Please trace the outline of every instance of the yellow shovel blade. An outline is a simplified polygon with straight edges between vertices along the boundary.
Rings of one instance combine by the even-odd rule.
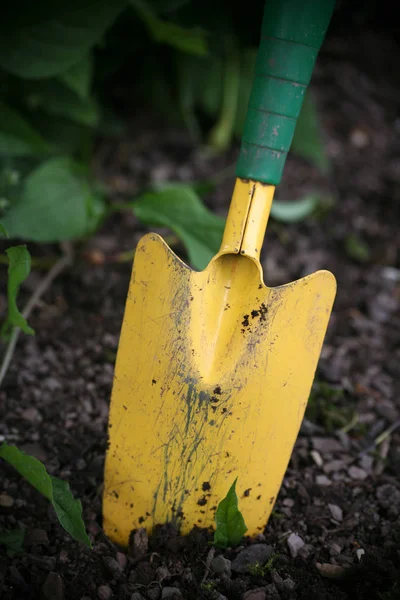
[[[137,247],[118,352],[109,421],[109,446],[106,459],[103,507],[105,532],[116,542],[127,546],[130,531],[143,526],[150,532],[154,525],[173,521],[184,535],[195,526],[212,527],[217,504],[225,495],[236,477],[239,502],[250,535],[257,534],[265,527],[277,496],[303,417],[336,291],[335,277],[327,271],[320,271],[290,284],[275,288],[265,287],[258,262],[239,254],[219,254],[203,272],[194,272],[179,260],[158,235],[148,233]]]

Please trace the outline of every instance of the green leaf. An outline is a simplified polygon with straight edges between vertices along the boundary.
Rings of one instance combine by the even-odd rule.
[[[142,0],[131,0],[131,4],[145,23],[152,38],[157,42],[167,44],[182,52],[199,56],[206,56],[208,53],[208,46],[205,31],[197,27],[191,28],[185,28],[173,22],[163,20],[156,16],[149,4]]]
[[[23,546],[25,537],[26,530],[23,528],[8,531],[4,531],[0,532],[0,545],[4,545],[6,547],[8,556],[12,556],[16,553],[22,551]]]
[[[92,73],[93,69],[92,58],[90,54],[89,53],[59,76],[59,78],[69,89],[75,93],[82,99],[88,99],[90,92],[90,88],[92,80]]]
[[[8,305],[7,308],[7,317],[1,328],[0,337],[7,338],[13,327],[19,327],[25,334],[34,335],[34,330],[28,324],[26,320],[20,312],[17,306],[17,299],[20,285],[24,282],[30,273],[31,265],[31,259],[30,254],[25,245],[9,247],[6,251],[9,263],[8,269],[7,292]]]
[[[38,82],[27,82],[24,87],[25,102],[28,108],[34,112],[36,110],[41,110],[51,115],[67,118],[74,122],[91,127],[95,127],[99,120],[99,110],[97,105],[93,99],[79,96],[62,82],[55,79],[49,79]]]
[[[0,447],[0,457],[14,467],[31,485],[51,502],[55,510],[59,521],[62,526],[73,538],[91,548],[91,543],[86,533],[84,523],[82,519],[82,509],[81,502],[74,498],[67,483],[54,477],[49,475],[45,467],[40,461],[33,457],[26,454],[14,446],[9,446],[5,441]]]
[[[190,264],[196,269],[200,270],[205,268],[211,259],[218,251],[222,238],[225,221],[220,217],[212,213],[202,202],[192,188],[186,185],[169,184],[158,190],[146,193],[131,203],[132,210],[137,218],[143,223],[154,226],[168,227],[180,238],[187,250]]]
[[[53,503],[59,522],[68,533],[75,539],[81,542],[91,548],[91,543],[86,533],[84,523],[82,517],[82,506],[80,500],[74,498],[72,494],[68,483],[55,477],[51,477],[53,492]]]
[[[61,157],[48,160],[31,173],[26,180],[21,197],[11,206],[2,219],[3,224],[7,229],[11,238],[21,238],[32,241],[49,243],[85,237],[93,228],[93,214],[98,215],[105,212],[105,204],[103,198],[92,189],[87,179],[85,170],[70,158]]]
[[[6,229],[3,224],[0,223],[0,235],[1,235],[6,238],[10,237]]]
[[[43,155],[48,152],[50,148],[48,144],[36,130],[16,111],[0,101],[0,156],[14,157],[33,156]]]
[[[28,0],[17,0],[7,6],[7,10],[3,12],[0,24],[0,65],[4,70],[24,78],[35,79],[54,76],[62,73],[75,64],[98,42],[127,4],[127,0],[70,0],[66,2],[52,2],[48,0],[34,4]]]
[[[288,202],[284,201],[274,200],[271,209],[271,216],[277,220],[286,223],[291,223],[303,220],[313,212],[321,200],[315,196],[307,196],[298,200]]]
[[[327,173],[330,168],[330,163],[324,147],[322,136],[322,132],[318,116],[316,105],[309,91],[305,95],[303,105],[297,123],[291,147],[293,152],[306,159],[311,161],[322,173]]]
[[[247,530],[242,514],[238,507],[238,500],[236,492],[236,485],[237,479],[235,479],[225,498],[218,505],[215,517],[216,525],[216,530],[214,534],[214,545],[220,548],[232,547],[238,545],[243,537]]]
[[[15,446],[8,445],[5,441],[0,447],[0,457],[14,467],[23,478],[38,491],[49,500],[52,501],[53,496],[52,491],[52,485],[50,477],[47,472],[45,467],[39,460],[32,456],[26,454]]]

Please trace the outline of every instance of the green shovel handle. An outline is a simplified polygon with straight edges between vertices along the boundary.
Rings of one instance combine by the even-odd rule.
[[[256,62],[255,72],[236,172],[237,177],[275,185],[280,182],[283,170],[307,87],[311,78],[315,62],[326,33],[336,0],[266,0],[261,33],[261,40]]]

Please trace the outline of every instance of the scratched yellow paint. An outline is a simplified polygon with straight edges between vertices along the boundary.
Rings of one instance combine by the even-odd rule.
[[[106,459],[103,507],[105,531],[112,540],[127,546],[130,531],[145,526],[150,533],[153,525],[173,521],[185,535],[196,525],[203,527],[213,526],[215,510],[236,477],[240,506],[250,535],[258,533],[265,527],[277,496],[303,417],[336,291],[336,281],[329,271],[320,271],[281,287],[269,288],[264,285],[259,256],[275,187],[249,181],[237,180],[220,252],[203,272],[194,272],[178,259],[158,235],[149,234],[142,239],[136,251],[117,357],[109,421],[109,446]]]

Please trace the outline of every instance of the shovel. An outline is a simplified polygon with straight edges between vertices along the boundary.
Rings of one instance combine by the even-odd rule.
[[[131,531],[144,527],[149,533],[156,524],[173,523],[184,536],[195,526],[206,528],[213,526],[216,508],[236,478],[239,505],[251,536],[264,530],[278,494],[302,422],[336,292],[335,277],[324,269],[282,286],[270,288],[264,284],[260,255],[275,188],[279,184],[304,95],[335,4],[333,0],[267,0],[253,85],[237,168],[235,186],[220,250],[203,271],[195,272],[179,259],[159,236],[150,232],[141,239],[136,250],[117,356],[109,418],[109,443],[106,457],[103,508],[105,533],[114,541],[127,547]]]

